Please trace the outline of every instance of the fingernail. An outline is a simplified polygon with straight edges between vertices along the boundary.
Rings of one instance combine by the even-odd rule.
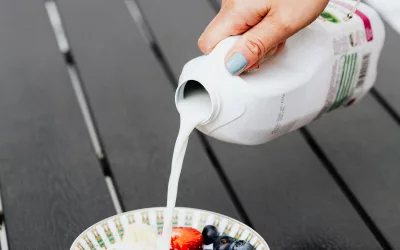
[[[245,56],[241,53],[237,52],[238,53],[233,54],[227,62],[226,65],[226,67],[230,74],[234,75],[238,73],[244,69],[247,66],[248,62]]]

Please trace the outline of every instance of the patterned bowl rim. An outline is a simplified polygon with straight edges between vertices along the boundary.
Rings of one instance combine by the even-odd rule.
[[[262,243],[266,245],[267,249],[268,250],[270,250],[269,246],[263,237],[260,235],[253,229],[244,223],[237,220],[228,216],[218,213],[206,210],[194,208],[184,207],[175,207],[175,209],[183,210],[185,211],[189,210],[194,211],[203,212],[215,215],[217,215],[224,218],[235,222],[245,227],[260,239],[262,240]],[[70,250],[73,250],[73,248],[80,238],[85,234],[92,228],[105,222],[121,216],[126,214],[135,213],[142,211],[149,210],[164,209],[167,207],[147,207],[149,208],[145,208],[128,211],[115,215],[111,216],[100,221],[90,226],[85,230],[75,239],[70,248]]]

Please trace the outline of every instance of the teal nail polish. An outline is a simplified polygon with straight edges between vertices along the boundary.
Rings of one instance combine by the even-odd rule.
[[[247,66],[248,62],[245,56],[241,53],[237,52],[238,53],[233,54],[227,62],[226,65],[226,67],[230,74],[234,75],[238,73],[244,69]]]

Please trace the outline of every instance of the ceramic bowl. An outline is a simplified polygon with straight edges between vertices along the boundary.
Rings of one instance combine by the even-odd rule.
[[[73,243],[70,250],[97,250],[112,249],[113,245],[121,242],[124,232],[124,227],[133,223],[141,223],[151,225],[161,236],[163,225],[163,212],[165,208],[161,207],[157,208],[147,208],[123,213],[103,220],[90,227],[81,234]],[[212,212],[198,209],[186,208],[175,208],[173,220],[173,226],[197,228],[201,233],[204,226],[209,225],[215,225],[221,234],[228,235],[237,239],[245,240],[249,242],[253,245],[255,250],[270,250],[267,244],[263,238],[251,228],[236,220],[226,216]]]

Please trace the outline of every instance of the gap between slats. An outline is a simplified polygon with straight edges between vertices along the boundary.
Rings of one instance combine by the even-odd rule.
[[[85,93],[84,87],[71,49],[69,45],[67,37],[63,27],[61,18],[55,1],[45,1],[44,4],[52,27],[54,32],[59,49],[63,56],[67,71],[80,108],[93,146],[103,172],[106,184],[116,211],[116,213],[121,213],[125,211],[123,203],[119,192],[115,185],[114,176],[106,156],[104,152],[102,144],[95,121],[93,117],[88,99]]]

